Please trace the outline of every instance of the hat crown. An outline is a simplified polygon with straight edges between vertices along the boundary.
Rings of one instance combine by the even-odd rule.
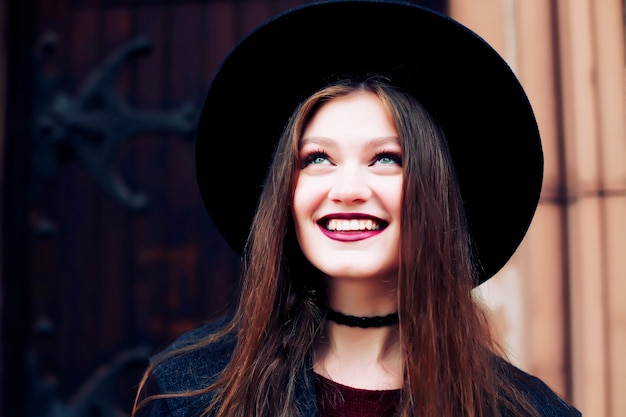
[[[504,60],[482,39],[473,32],[450,18],[415,5],[373,0],[341,0],[310,4],[293,9],[269,20],[247,36],[231,51],[214,78],[205,101],[199,124],[196,144],[197,174],[200,190],[213,221],[236,252],[242,252],[274,148],[291,114],[301,101],[334,79],[347,76],[363,76],[374,73],[381,74],[416,97],[436,119],[445,133],[458,177],[470,231],[482,269],[477,278],[479,283],[492,276],[508,261],[523,239],[536,209],[542,184],[543,160],[540,137],[532,109],[520,83]],[[234,159],[245,174],[224,176],[224,172],[232,172]],[[207,155],[236,155],[236,157],[208,161]]]

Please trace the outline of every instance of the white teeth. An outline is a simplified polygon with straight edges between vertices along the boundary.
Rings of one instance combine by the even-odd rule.
[[[332,219],[327,222],[326,228],[331,231],[352,231],[377,230],[381,227],[378,223],[370,219],[365,220],[355,219]]]

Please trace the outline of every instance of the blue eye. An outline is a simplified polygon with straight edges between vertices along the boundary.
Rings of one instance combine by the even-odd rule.
[[[402,161],[400,155],[395,154],[391,153],[381,153],[376,155],[375,162],[384,165],[388,165],[393,164],[402,165]]]
[[[328,157],[325,153],[316,152],[306,156],[303,160],[303,167],[305,167],[309,165],[318,165],[326,163],[328,161]]]

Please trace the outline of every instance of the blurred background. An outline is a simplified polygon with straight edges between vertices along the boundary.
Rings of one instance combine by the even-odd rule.
[[[0,190],[2,215],[0,249],[0,312],[1,328],[0,399],[2,416],[55,417],[128,416],[136,386],[149,357],[183,332],[223,313],[236,300],[238,260],[216,231],[201,202],[194,179],[194,126],[205,92],[222,59],[245,34],[271,16],[307,1],[297,0],[0,0]],[[540,206],[527,238],[506,267],[475,292],[490,309],[497,335],[515,364],[538,376],[589,417],[626,417],[626,117],[624,0],[414,0],[419,4],[452,16],[485,38],[505,58],[522,82],[535,109],[544,144],[546,171]],[[232,159],[236,167],[237,155],[214,155]]]

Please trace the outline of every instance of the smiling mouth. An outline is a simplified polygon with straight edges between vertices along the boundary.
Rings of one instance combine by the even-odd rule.
[[[380,220],[374,219],[343,219],[331,218],[322,220],[321,224],[326,230],[336,232],[352,232],[375,231],[385,227],[386,223]]]

